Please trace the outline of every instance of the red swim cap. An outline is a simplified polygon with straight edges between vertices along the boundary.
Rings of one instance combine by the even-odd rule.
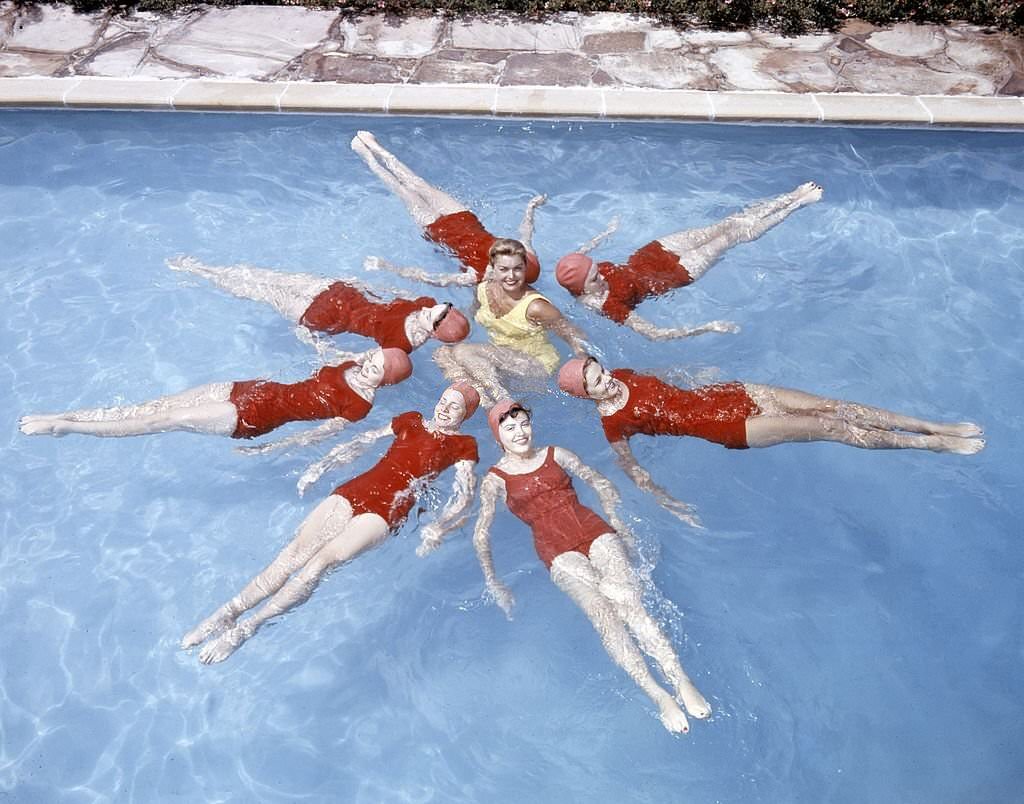
[[[511,399],[506,399],[499,402],[492,407],[488,413],[488,422],[491,430],[496,440],[500,444],[499,430],[500,418],[514,407],[522,407],[520,403]]]
[[[465,339],[469,335],[470,327],[468,319],[458,310],[452,306],[434,331],[434,336],[439,340],[446,343],[456,343]]]
[[[561,258],[556,265],[556,280],[574,295],[580,295],[583,290],[585,281],[594,261],[584,254],[578,253],[571,253]]]
[[[531,252],[527,251],[526,261],[525,280],[527,284],[533,284],[539,279],[540,273],[540,265],[537,256]]]
[[[452,385],[446,390],[453,390],[459,393],[463,398],[465,406],[465,413],[462,421],[467,420],[475,413],[479,406],[480,402],[480,396],[476,389],[468,383],[464,382],[460,382]]]
[[[558,386],[565,392],[571,395],[582,398],[588,398],[584,380],[584,371],[589,359],[576,357],[569,360],[562,365],[558,374]]]
[[[386,348],[382,350],[384,362],[383,377],[380,386],[392,385],[401,382],[410,376],[412,372],[412,364],[406,352],[397,348]]]

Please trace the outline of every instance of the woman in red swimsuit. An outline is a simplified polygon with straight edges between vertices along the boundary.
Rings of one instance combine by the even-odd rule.
[[[653,482],[648,472],[638,464],[627,442],[635,434],[694,436],[735,449],[770,446],[790,442],[831,441],[867,449],[921,449],[970,455],[984,448],[980,427],[972,422],[944,423],[928,421],[853,402],[831,399],[787,388],[749,383],[730,383],[683,390],[652,376],[639,374],[627,369],[605,370],[596,359],[590,357],[569,359],[559,371],[559,386],[570,395],[595,400],[606,437],[618,456],[623,469],[641,489],[652,493],[664,508],[689,524],[698,525],[691,506],[677,500]]]
[[[611,658],[624,669],[657,706],[662,723],[672,732],[688,731],[687,717],[677,703],[677,697],[693,717],[708,718],[711,708],[686,674],[670,641],[644,606],[640,585],[622,539],[630,532],[617,514],[618,494],[609,481],[586,465],[574,453],[558,447],[533,448],[530,412],[517,402],[506,400],[492,407],[488,417],[493,432],[506,454],[489,470],[482,484],[480,512],[473,540],[490,595],[509,616],[514,602],[510,590],[496,576],[491,555],[489,532],[498,499],[504,499],[511,511],[531,527],[536,551],[549,569],[553,582],[580,606],[598,632]],[[601,501],[608,523],[580,504],[566,469],[593,487]],[[675,690],[674,697],[654,680],[640,649],[654,659]]]
[[[447,274],[428,273],[418,268],[402,268],[375,257],[368,258],[363,266],[370,270],[386,269],[407,278],[438,286],[473,286],[482,281],[488,269],[488,251],[497,238],[485,229],[475,214],[455,198],[428,183],[377,142],[373,134],[367,131],[359,131],[351,142],[351,147],[386,186],[402,200],[411,216],[427,238],[451,251],[461,261],[461,271]],[[540,266],[531,246],[535,209],[547,199],[539,194],[528,203],[519,231],[519,238],[528,249],[526,282],[531,284],[539,278]]]
[[[738,328],[730,322],[716,321],[694,327],[659,327],[637,315],[635,310],[645,299],[663,294],[696,281],[732,246],[756,239],[801,207],[820,200],[823,188],[809,181],[786,194],[756,204],[711,226],[678,232],[661,237],[640,248],[623,264],[608,262],[596,263],[585,254],[615,228],[615,223],[579,251],[565,256],[556,265],[556,276],[559,282],[585,306],[653,340],[663,340],[688,337],[709,332],[735,332]]]
[[[312,443],[369,414],[378,387],[399,382],[411,375],[412,367],[408,355],[399,349],[378,349],[366,353],[360,362],[349,361],[337,366],[325,366],[304,381],[287,384],[264,380],[212,383],[132,406],[76,410],[58,414],[35,414],[22,417],[19,427],[24,434],[61,436],[71,433],[108,437],[124,437],[179,430],[248,439],[265,434],[288,422],[329,420],[315,430],[273,443],[277,446]],[[269,445],[262,445],[255,450],[262,451]]]
[[[166,261],[169,268],[205,278],[235,296],[269,304],[295,326],[300,339],[314,345],[323,356],[330,355],[332,360],[353,359],[356,355],[327,348],[310,334],[317,331],[331,335],[350,333],[373,339],[381,348],[395,348],[410,353],[432,337],[449,344],[463,340],[469,333],[469,323],[465,316],[451,305],[426,296],[416,298],[398,297],[389,302],[382,301],[371,288],[353,279],[331,280],[309,274],[281,272],[244,265],[210,266],[189,257],[179,257]]]
[[[461,423],[472,415],[480,401],[471,385],[448,387],[435,407],[433,418],[427,422],[415,411],[397,415],[390,424],[337,447],[304,474],[299,486],[302,491],[328,469],[355,459],[371,442],[393,435],[394,441],[376,466],[340,486],[306,518],[287,547],[239,593],[182,638],[181,647],[186,650],[215,637],[200,651],[199,660],[205,664],[224,661],[266,621],[306,601],[327,572],[378,545],[401,526],[415,502],[417,493],[449,467],[456,467],[453,498],[435,520],[422,527],[418,554],[422,556],[437,548],[445,534],[462,524],[462,515],[472,500],[475,488],[474,467],[478,460],[476,439],[458,433]],[[238,618],[265,601],[264,605],[239,623]]]

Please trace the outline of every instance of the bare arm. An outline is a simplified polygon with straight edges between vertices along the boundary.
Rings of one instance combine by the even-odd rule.
[[[503,481],[489,472],[481,483],[480,508],[474,531],[473,543],[485,580],[488,592],[510,620],[514,598],[510,590],[496,577],[491,552],[489,531],[493,520],[496,504],[499,498],[504,499],[505,493]]]
[[[717,320],[692,327],[676,327],[668,328],[656,326],[632,312],[623,323],[638,333],[652,340],[659,341],[690,337],[712,332],[723,333],[735,333],[739,331],[740,327],[731,321]]]
[[[476,486],[475,463],[464,459],[456,464],[452,495],[444,508],[435,521],[428,524],[421,529],[420,544],[416,552],[422,558],[439,547],[446,534],[466,523],[467,517],[465,513],[473,498]]]
[[[534,221],[536,209],[547,201],[547,195],[543,194],[539,194],[534,196],[528,203],[524,212],[524,216],[519,228],[519,239],[529,251],[535,253],[532,244],[532,239],[534,231]]]
[[[332,345],[324,338],[318,336],[308,328],[300,324],[294,328],[295,335],[300,341],[313,347],[324,364],[338,364],[348,361],[359,361],[365,353],[348,352],[338,349]]]
[[[598,496],[603,510],[613,528],[625,538],[632,539],[632,533],[628,526],[621,518],[618,511],[621,501],[620,495],[614,485],[604,476],[582,461],[574,452],[557,446],[554,451],[554,459],[562,468],[576,476],[592,487]]]
[[[363,266],[366,271],[386,270],[404,278],[439,287],[458,286],[472,287],[478,283],[477,277],[473,272],[431,273],[417,267],[403,267],[395,265],[379,257],[370,256],[365,259]]]
[[[619,226],[619,216],[614,216],[610,221],[608,225],[603,231],[581,246],[577,248],[577,253],[586,254],[590,252],[617,230]]]
[[[247,455],[264,454],[275,451],[306,447],[317,443],[341,431],[352,422],[342,417],[334,417],[311,429],[283,438],[249,446],[236,447],[236,452]]]
[[[553,332],[568,344],[576,356],[584,356],[590,353],[591,349],[583,332],[568,321],[551,303],[544,299],[534,299],[527,308],[527,318],[534,323],[541,325]]]
[[[327,471],[350,462],[363,454],[369,445],[386,436],[393,435],[393,431],[390,424],[377,429],[363,432],[352,439],[335,446],[321,459],[308,466],[299,479],[297,486],[300,496]]]
[[[626,440],[622,440],[611,443],[612,449],[616,452],[618,461],[623,470],[641,490],[652,494],[660,506],[684,522],[694,527],[702,527],[694,507],[676,499],[654,482],[648,471],[637,462]]]

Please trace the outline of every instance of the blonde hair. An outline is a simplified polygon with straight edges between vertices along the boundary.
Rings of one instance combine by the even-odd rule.
[[[517,256],[521,258],[525,264],[527,261],[527,251],[523,243],[517,240],[508,238],[497,238],[491,246],[488,252],[488,261],[489,265],[493,265],[497,257],[504,256]]]

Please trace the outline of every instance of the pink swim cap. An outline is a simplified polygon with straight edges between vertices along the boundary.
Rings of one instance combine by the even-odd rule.
[[[384,361],[383,377],[380,386],[392,385],[401,382],[410,376],[412,372],[412,364],[410,358],[403,350],[396,348],[386,348],[382,350]]]
[[[540,273],[540,266],[538,258],[532,252],[527,251],[526,261],[525,280],[527,284],[533,284],[539,279]]]
[[[452,306],[434,331],[434,336],[444,343],[456,343],[463,340],[468,336],[470,329],[469,320],[459,311]]]
[[[463,398],[465,406],[465,413],[462,421],[468,420],[475,413],[479,406],[480,402],[480,396],[476,389],[471,385],[465,382],[459,382],[450,386],[448,390],[453,390],[459,393]]]
[[[580,295],[584,289],[584,284],[593,262],[587,255],[579,253],[571,253],[561,258],[556,265],[556,280],[574,295]]]
[[[500,445],[499,426],[501,417],[514,407],[523,407],[520,402],[510,399],[506,399],[499,402],[492,407],[488,413],[488,423],[496,440]]]
[[[558,385],[564,392],[577,397],[588,398],[584,380],[584,372],[589,359],[576,357],[569,360],[562,365],[558,374]]]

